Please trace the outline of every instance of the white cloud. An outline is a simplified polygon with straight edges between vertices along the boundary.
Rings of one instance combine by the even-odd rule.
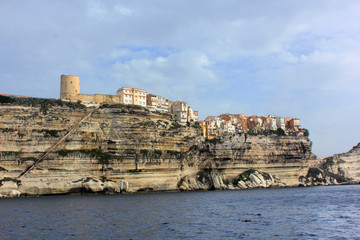
[[[81,76],[83,93],[101,93],[114,94],[118,87],[125,85],[143,88],[171,99],[184,100],[199,110],[201,116],[220,114],[224,112],[243,112],[248,114],[271,113],[282,115],[296,115],[313,134],[315,151],[334,153],[331,149],[337,149],[336,144],[349,148],[356,143],[349,129],[341,141],[327,141],[344,133],[334,124],[341,121],[340,113],[350,119],[358,119],[359,105],[354,104],[358,99],[359,86],[360,32],[359,24],[360,2],[356,0],[340,1],[335,0],[273,1],[244,1],[230,0],[225,2],[211,1],[114,1],[47,1],[34,1],[0,1],[0,84],[2,92],[43,97],[59,97],[59,75],[72,73]],[[324,117],[334,119],[329,126],[335,131],[330,134],[322,130],[318,120]],[[327,150],[325,142],[331,145]]]
[[[111,76],[123,86],[125,85],[148,89],[151,92],[163,95],[165,97],[175,100],[189,100],[196,97],[198,93],[204,89],[214,88],[217,83],[217,77],[211,69],[212,64],[209,60],[206,55],[195,52],[188,52],[187,51],[177,53],[164,57],[158,57],[154,59],[144,59],[146,58],[134,59],[123,62],[119,61],[114,64],[111,70]]]

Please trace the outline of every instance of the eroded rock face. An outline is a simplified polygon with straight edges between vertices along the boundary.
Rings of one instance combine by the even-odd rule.
[[[265,136],[225,135],[216,140],[206,141],[200,135],[200,129],[194,124],[182,127],[175,123],[170,115],[153,113],[141,108],[107,106],[97,110],[71,133],[69,137],[63,142],[32,170],[20,179],[22,183],[15,188],[24,195],[59,194],[88,192],[133,192],[146,190],[157,191],[175,190],[222,189],[237,187],[230,184],[224,184],[224,180],[233,179],[241,173],[251,168],[274,175],[290,186],[299,184],[299,176],[306,176],[309,164],[314,158],[311,152],[311,143],[308,138],[291,136],[281,137],[275,135]],[[45,112],[41,106],[4,105],[0,106],[0,179],[9,178],[15,179],[43,153],[52,146],[78,121],[87,113],[90,109],[65,106],[48,106]],[[14,190],[0,185],[0,193],[4,195],[3,191]],[[206,177],[197,175],[204,171],[209,173]],[[87,183],[84,179],[91,179]]]
[[[263,188],[276,187],[284,187],[287,185],[278,179],[272,176],[271,174],[257,171],[258,170],[250,169],[241,174],[235,179],[234,184],[236,186],[241,189]]]
[[[280,137],[275,135],[263,136],[264,135],[254,136],[242,134],[233,135],[229,134],[223,136],[219,139],[215,139],[210,141],[202,141],[193,146],[189,153],[192,159],[199,159],[201,168],[221,169],[222,174],[228,178],[233,178],[250,168],[257,169],[262,172],[266,172],[279,178],[289,186],[295,186],[299,184],[299,176],[306,175],[309,167],[316,158],[311,152],[311,141],[306,137],[288,136]]]
[[[267,173],[257,171],[253,169],[249,169],[233,179],[226,179],[226,185],[221,173],[213,170],[201,171],[194,175],[189,175],[184,177],[179,181],[178,186],[179,190],[183,191],[200,190],[206,190],[239,189],[268,188],[273,187],[284,187],[287,185],[278,179]]]
[[[345,153],[339,154],[335,154],[329,157],[320,160],[318,164],[314,167],[310,167],[308,172],[306,176],[302,176],[299,178],[302,185],[305,186],[330,185],[343,184],[360,184],[360,143],[355,146],[349,151]]]
[[[348,181],[356,183],[360,183],[360,143],[359,143],[349,151],[345,153],[339,154],[335,154],[329,157],[325,158],[321,165],[321,168],[328,172],[341,176],[348,180]]]
[[[223,182],[221,174],[215,171],[204,170],[195,174],[189,175],[186,176],[181,179],[178,184],[178,189],[182,191],[199,190],[218,190],[227,189],[227,187]]]
[[[301,185],[304,186],[308,186],[329,185],[334,185],[348,183],[347,179],[339,175],[326,171],[321,168],[316,167],[312,168],[309,168],[309,170],[306,176],[307,177],[301,177],[300,179],[302,183]]]

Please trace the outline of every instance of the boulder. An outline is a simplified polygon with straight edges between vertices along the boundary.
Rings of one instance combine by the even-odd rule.
[[[243,189],[247,189],[248,188],[244,181],[239,181],[237,185],[239,188]]]
[[[243,180],[239,181],[236,185],[237,186],[241,189],[262,188],[267,188],[273,186],[283,186],[284,184],[277,178],[267,173],[256,171],[251,172],[247,177],[246,173],[250,171],[248,170],[246,171],[240,175]]]
[[[4,195],[9,195],[13,189],[17,189],[18,187],[16,183],[17,182],[11,181],[3,181],[1,186],[0,187],[0,193]]]
[[[260,177],[261,176],[256,170],[255,172],[250,174],[249,177],[252,182],[253,183],[255,187],[266,187],[264,181],[263,177],[261,180]]]
[[[128,192],[129,190],[129,185],[127,181],[120,181],[120,192]]]
[[[11,190],[10,194],[8,195],[11,197],[20,197],[21,193],[20,191],[16,190]]]
[[[226,187],[223,182],[221,175],[217,174],[218,173],[211,172],[210,175],[211,180],[213,189],[226,189]]]
[[[107,193],[114,193],[115,191],[115,187],[114,187],[112,182],[105,182],[104,185],[103,191]]]
[[[104,183],[99,180],[90,178],[92,179],[86,179],[83,183],[82,187],[83,187],[84,192],[95,193],[103,192],[104,188]]]

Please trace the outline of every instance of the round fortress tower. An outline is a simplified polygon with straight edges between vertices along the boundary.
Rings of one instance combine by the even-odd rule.
[[[71,96],[80,94],[80,77],[72,75],[61,75],[61,84],[60,95],[60,99],[63,99],[70,100]]]

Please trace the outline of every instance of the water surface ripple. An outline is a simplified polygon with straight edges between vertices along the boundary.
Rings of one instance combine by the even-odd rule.
[[[0,199],[0,239],[176,239],[331,239],[360,239],[360,184],[350,186],[334,186],[302,188],[264,189],[250,190],[195,192],[163,193],[155,193],[123,195],[52,196],[32,198]]]

